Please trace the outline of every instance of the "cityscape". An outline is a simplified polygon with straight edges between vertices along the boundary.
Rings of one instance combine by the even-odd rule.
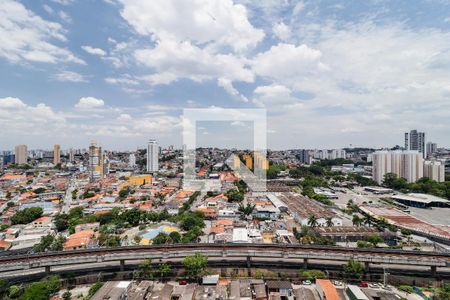
[[[209,299],[214,300],[450,300],[450,184],[449,103],[450,4],[445,1],[349,1],[151,0],[112,0],[94,1],[68,0],[31,1],[5,0],[0,1],[0,77],[0,287],[0,299],[37,300],[177,300]]]

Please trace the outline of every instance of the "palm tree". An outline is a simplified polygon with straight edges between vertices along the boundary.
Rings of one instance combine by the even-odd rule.
[[[357,215],[353,215],[352,222],[354,226],[360,226],[363,220]]]
[[[326,220],[326,226],[329,227],[333,227],[334,225],[332,218],[333,217],[327,217]]]
[[[308,219],[308,224],[310,227],[314,227],[318,225],[317,220],[318,220],[316,216],[315,215],[311,215]]]
[[[372,223],[372,218],[368,215],[367,214],[364,218],[364,224],[368,225],[370,227]]]

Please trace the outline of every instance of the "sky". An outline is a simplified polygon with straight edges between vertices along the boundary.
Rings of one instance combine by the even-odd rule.
[[[87,148],[91,141],[96,141],[108,150],[131,150],[144,147],[148,139],[155,139],[163,146],[182,146],[183,108],[235,109],[261,108],[267,111],[267,140],[269,149],[365,147],[389,147],[403,144],[403,133],[412,129],[426,132],[428,141],[438,142],[438,146],[450,147],[450,0],[387,0],[347,1],[315,0],[311,1],[271,0],[31,0],[25,1],[1,0],[0,5],[0,150],[12,149],[17,144],[27,144],[29,148],[52,149],[52,144],[60,144],[62,148]],[[245,147],[251,145],[252,123],[235,121],[231,122],[209,122],[197,125],[200,146]]]

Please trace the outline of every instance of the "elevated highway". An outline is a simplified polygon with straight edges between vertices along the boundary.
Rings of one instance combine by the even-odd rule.
[[[276,264],[285,265],[290,263],[299,265],[303,268],[307,268],[309,263],[319,262],[323,265],[335,266],[337,264],[344,265],[350,258],[364,263],[368,270],[372,265],[395,266],[410,271],[416,269],[421,271],[428,270],[432,276],[437,276],[440,271],[448,273],[450,266],[450,254],[446,253],[377,249],[360,249],[324,246],[288,245],[256,244],[175,244],[177,245],[140,246],[113,248],[105,248],[42,253],[36,254],[0,256],[0,277],[7,273],[18,271],[23,274],[27,272],[31,273],[36,269],[44,269],[49,273],[54,268],[60,269],[65,266],[97,264],[110,264],[115,263],[123,269],[128,264],[132,264],[149,258],[155,261],[180,261],[186,256],[198,253],[206,255],[211,262],[218,261],[224,263],[228,262],[231,268],[234,261],[247,261],[249,267],[254,263],[260,265],[266,260],[269,264]]]

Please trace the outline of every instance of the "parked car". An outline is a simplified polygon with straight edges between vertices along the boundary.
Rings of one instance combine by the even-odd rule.
[[[182,280],[179,281],[179,285],[187,285],[187,280],[182,279]]]
[[[369,286],[368,282],[362,281],[357,285],[360,287],[368,287]]]
[[[341,281],[335,280],[334,279],[333,284],[336,286],[342,286],[343,284]]]
[[[305,285],[310,285],[313,283],[309,280],[303,280],[302,284]]]

